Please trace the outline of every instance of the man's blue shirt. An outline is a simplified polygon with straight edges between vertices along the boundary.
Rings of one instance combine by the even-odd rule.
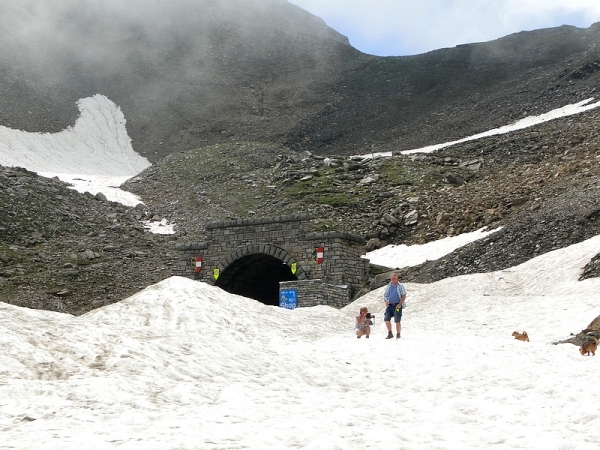
[[[404,287],[400,282],[395,285],[389,282],[384,293],[384,300],[391,304],[396,304],[400,302],[402,295],[406,295],[406,291]]]

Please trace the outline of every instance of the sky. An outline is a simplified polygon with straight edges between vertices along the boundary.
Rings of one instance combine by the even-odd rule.
[[[402,56],[425,53],[432,50],[470,43],[490,41],[518,32],[567,25],[585,28],[596,22],[600,22],[600,3],[596,0],[423,0],[419,1],[399,0],[288,0],[324,20],[328,25],[349,38],[352,46],[365,53],[383,56]]]

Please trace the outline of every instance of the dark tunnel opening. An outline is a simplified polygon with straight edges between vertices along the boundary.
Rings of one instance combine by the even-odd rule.
[[[279,306],[279,282],[297,280],[296,276],[292,274],[289,266],[278,259],[272,256],[264,254],[255,254],[240,258],[233,263],[222,272],[216,282],[215,285],[228,292],[257,300],[267,305]]]

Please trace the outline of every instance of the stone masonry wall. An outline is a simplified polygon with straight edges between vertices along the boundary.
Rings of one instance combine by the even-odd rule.
[[[297,307],[308,307],[320,305],[326,305],[339,309],[349,304],[352,299],[350,295],[350,290],[348,286],[341,286],[333,285],[323,282],[323,280],[319,279],[315,280],[280,282],[280,290],[297,289],[298,301]]]
[[[320,280],[323,285],[318,290],[322,294],[316,295],[311,290],[301,302],[307,302],[314,297],[319,304],[334,304],[344,306],[362,287],[368,276],[368,260],[362,258],[365,243],[362,237],[340,232],[311,232],[310,216],[304,215],[268,218],[244,219],[210,223],[206,225],[207,235],[206,242],[189,243],[178,247],[181,252],[181,258],[179,262],[179,274],[215,285],[214,269],[218,269],[222,274],[235,260],[256,254],[270,255],[289,265],[296,263],[296,276],[299,281],[308,280]],[[320,265],[316,260],[316,250],[319,246],[324,248],[324,259]],[[199,255],[202,259],[202,270],[195,272],[195,259]],[[339,286],[346,286],[342,290]]]

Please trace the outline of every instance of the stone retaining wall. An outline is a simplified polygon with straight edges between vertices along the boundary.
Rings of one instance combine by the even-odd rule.
[[[298,302],[297,307],[308,307],[320,305],[327,305],[338,309],[344,307],[352,301],[351,291],[347,285],[343,286],[334,285],[323,282],[323,280],[306,280],[302,281],[298,281],[280,282],[280,290],[297,289]]]

